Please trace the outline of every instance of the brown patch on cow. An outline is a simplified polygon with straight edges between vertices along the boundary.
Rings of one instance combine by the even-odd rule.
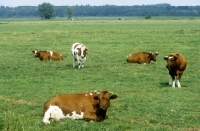
[[[78,52],[77,53],[80,57],[81,54],[81,49],[79,48],[77,48]]]
[[[88,56],[88,49],[86,47],[83,53],[84,54],[84,58],[87,54]]]
[[[74,49],[78,46],[82,44],[76,44],[74,47]]]

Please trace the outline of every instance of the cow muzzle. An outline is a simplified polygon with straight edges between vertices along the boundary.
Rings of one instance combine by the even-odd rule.
[[[168,65],[166,65],[166,68],[169,70],[171,70],[171,67]]]
[[[105,106],[100,106],[100,109],[104,110],[108,110],[107,109]]]

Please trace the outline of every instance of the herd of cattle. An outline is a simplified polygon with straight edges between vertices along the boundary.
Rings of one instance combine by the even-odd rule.
[[[50,123],[49,119],[51,118],[55,120],[58,120],[62,118],[79,119],[93,120],[98,121],[103,120],[107,118],[106,112],[110,104],[110,99],[116,99],[118,96],[110,92],[104,91],[98,92],[100,91],[92,91],[87,93],[73,94],[59,94],[54,98],[48,101],[44,105],[44,116],[43,121],[46,125]],[[187,64],[185,57],[181,54],[177,53],[171,53],[163,59],[167,61],[166,67],[169,72],[169,85],[171,85],[174,89],[176,84],[179,89],[181,87],[180,80],[183,73],[186,68]],[[88,51],[85,45],[80,43],[73,43],[71,50],[73,62],[73,67],[75,67],[75,61],[79,62],[78,63],[78,69],[83,68],[88,54]],[[151,64],[151,60],[156,61],[156,57],[158,54],[158,52],[135,52],[127,56],[126,60],[130,63]],[[31,52],[33,52],[35,57],[38,57],[41,61],[52,60],[63,60],[63,56],[59,53],[51,51],[43,51],[35,50]]]

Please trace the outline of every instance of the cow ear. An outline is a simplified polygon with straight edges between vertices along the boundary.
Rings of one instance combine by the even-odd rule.
[[[99,100],[99,96],[94,96],[95,101],[96,100]]]
[[[165,55],[164,60],[168,60],[168,56],[166,56]]]
[[[111,94],[110,99],[115,99],[119,96],[115,95],[112,95]]]
[[[158,54],[158,52],[154,52],[156,53],[157,56]]]
[[[85,49],[87,56],[88,54],[88,49],[87,48]]]
[[[174,60],[177,60],[177,56],[174,56]]]

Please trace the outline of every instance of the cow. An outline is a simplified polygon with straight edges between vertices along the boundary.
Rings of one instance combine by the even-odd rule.
[[[59,54],[59,53],[47,50],[48,51],[40,51],[36,49],[36,50],[31,51],[33,52],[35,57],[37,57],[42,61],[51,60],[55,60],[60,61],[58,60],[63,60],[63,55]]]
[[[75,67],[75,61],[79,62],[78,63],[78,69],[85,67],[84,66],[84,64],[86,60],[86,58],[88,54],[88,50],[84,44],[78,43],[74,43],[72,46],[71,50],[73,62],[73,67]]]
[[[178,88],[181,88],[180,79],[181,81],[181,76],[182,76],[185,69],[186,69],[187,63],[186,59],[185,58],[182,54],[174,53],[170,53],[169,55],[164,57],[164,60],[168,61],[167,62],[166,67],[169,71],[169,85],[172,85],[172,88],[175,88],[175,84],[177,84]],[[175,80],[176,78],[176,82]]]
[[[151,60],[156,61],[156,57],[158,54],[158,52],[135,52],[131,53],[128,57],[127,55],[127,62],[132,63],[147,64],[151,64]]]
[[[52,99],[48,100],[44,105],[44,116],[43,120],[44,124],[50,124],[49,118],[50,120],[50,118],[57,121],[63,118],[68,118],[73,120],[78,119],[82,119],[94,121],[101,121],[107,119],[108,117],[106,114],[107,110],[110,105],[110,100],[112,99],[116,99],[118,96],[112,93],[114,92],[103,91],[99,92],[101,91],[94,90],[89,92],[84,93],[70,94],[61,94],[55,95],[57,96]]]

